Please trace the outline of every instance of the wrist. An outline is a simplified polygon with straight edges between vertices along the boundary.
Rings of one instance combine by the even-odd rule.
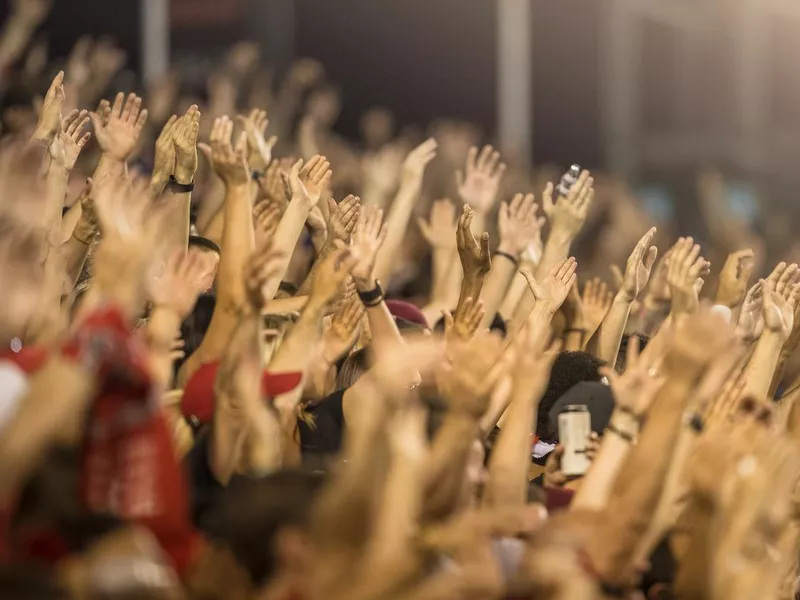
[[[510,243],[504,242],[502,240],[495,253],[495,254],[500,256],[513,257],[516,263],[518,263],[520,259],[520,256],[524,248],[520,248]]]
[[[636,298],[636,295],[625,291],[624,289],[620,289],[614,298],[613,303],[619,305],[632,305]]]
[[[189,185],[193,183],[195,178],[196,168],[184,167],[179,166],[181,165],[176,165],[174,172],[174,176],[176,181],[182,185]],[[169,173],[166,178],[169,179]]]
[[[364,279],[358,278],[353,277],[356,287],[357,291],[363,293],[372,291],[378,286],[378,282],[374,277],[370,276],[370,277]]]

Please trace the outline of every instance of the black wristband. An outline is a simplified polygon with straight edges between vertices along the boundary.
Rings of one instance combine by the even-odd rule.
[[[266,176],[265,172],[257,170],[253,170],[251,173],[252,180],[257,181],[258,181]]]
[[[179,194],[190,193],[194,191],[195,186],[194,181],[188,184],[182,184],[177,181],[174,175],[171,175],[168,183],[167,188],[174,194]]]
[[[374,289],[364,292],[358,291],[358,295],[361,301],[365,306],[370,307],[376,306],[383,301],[383,291],[379,282],[377,281]]]
[[[614,425],[609,423],[610,424],[606,427],[606,431],[613,433],[622,439],[632,444],[635,444],[637,438],[632,434],[622,430],[618,428]]]
[[[510,261],[514,264],[516,265],[519,263],[519,259],[508,253],[501,251],[495,251],[495,256],[503,257]]]

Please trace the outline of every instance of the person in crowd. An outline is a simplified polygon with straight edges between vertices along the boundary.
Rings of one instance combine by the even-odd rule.
[[[797,595],[800,524],[796,490],[800,481],[800,407],[794,365],[800,340],[800,266],[784,260],[762,273],[763,243],[751,230],[711,236],[705,249],[692,237],[660,238],[655,227],[598,217],[603,210],[635,210],[635,198],[585,169],[573,178],[530,185],[554,177],[502,156],[468,124],[438,122],[427,140],[396,131],[394,114],[376,107],[360,120],[364,141],[345,140],[332,130],[348,95],[327,79],[321,62],[297,60],[281,82],[268,79],[256,46],[239,43],[209,76],[207,98],[199,102],[175,75],[153,82],[143,95],[117,88],[125,54],[108,41],[83,38],[56,73],[30,41],[48,13],[50,0],[16,0],[0,37],[0,275],[4,304],[0,322],[0,599],[374,600],[599,600],[615,598],[790,599]],[[575,405],[586,407],[593,433],[581,443],[590,465],[582,476],[567,475],[558,417]],[[624,268],[582,242],[593,238],[632,242]],[[728,256],[717,270],[705,257]]]

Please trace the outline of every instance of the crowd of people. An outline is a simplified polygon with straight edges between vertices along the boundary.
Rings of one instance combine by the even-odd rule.
[[[785,260],[770,266],[771,251],[751,228],[720,218],[706,232],[707,244],[654,227],[630,193],[607,175],[582,171],[574,178],[504,157],[468,125],[451,120],[432,124],[428,138],[413,128],[397,132],[390,110],[373,108],[361,120],[362,140],[343,139],[334,130],[342,95],[316,60],[298,60],[281,81],[273,81],[254,44],[235,45],[199,90],[172,73],[137,91],[119,90],[126,54],[108,40],[81,39],[65,62],[53,64],[35,33],[48,12],[49,0],[17,0],[0,36],[0,275],[5,310],[0,311],[0,594],[3,600],[392,600],[794,599],[797,592],[800,514],[796,492],[800,470],[800,385],[795,352],[800,341],[800,267]],[[718,175],[705,174],[700,185],[704,208],[717,207],[723,185]],[[591,430],[578,435],[562,425],[587,413]]]

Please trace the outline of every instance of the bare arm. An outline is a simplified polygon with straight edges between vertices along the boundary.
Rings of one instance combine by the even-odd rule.
[[[498,223],[500,242],[495,256],[495,260],[487,282],[482,291],[481,296],[486,313],[480,326],[488,327],[498,312],[516,274],[519,261],[523,252],[534,239],[539,236],[544,223],[544,218],[537,218],[538,205],[534,201],[533,194],[523,195],[518,193],[509,204],[503,203],[500,208]]]
[[[560,348],[556,345],[545,353],[544,348],[549,336],[549,315],[542,307],[519,338],[517,362],[513,371],[514,385],[511,403],[507,409],[501,432],[494,447],[489,465],[490,478],[486,496],[493,506],[525,506],[527,499],[528,475],[531,447],[531,431],[536,423],[538,404],[546,388],[551,368]]]
[[[238,313],[245,300],[245,291],[241,276],[246,260],[254,250],[254,239],[250,198],[250,179],[246,164],[246,141],[244,136],[240,137],[235,150],[231,145],[232,123],[227,117],[216,119],[211,139],[214,156],[215,169],[226,185],[225,209],[225,221],[217,283],[217,301],[207,333],[196,352],[186,361],[179,376],[182,382],[186,382],[193,372],[203,364],[220,357],[238,320]]]
[[[436,156],[437,142],[433,139],[428,139],[410,153],[403,165],[400,188],[388,214],[387,221],[387,234],[385,243],[377,259],[375,271],[375,277],[385,285],[389,285],[395,257],[400,249],[413,209],[414,205],[418,198],[425,169],[430,162]]]
[[[650,245],[657,229],[651,228],[639,241],[628,259],[622,285],[612,303],[611,307],[600,328],[598,347],[598,357],[611,365],[615,364],[621,342],[629,316],[632,304],[646,286],[657,255],[657,248]]]

